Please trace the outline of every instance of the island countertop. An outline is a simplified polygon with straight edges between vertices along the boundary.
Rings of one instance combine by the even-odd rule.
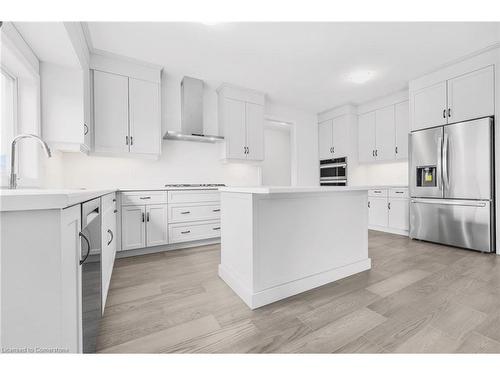
[[[365,191],[368,191],[371,187],[357,186],[352,187],[348,186],[281,186],[263,186],[247,187],[241,186],[243,187],[224,187],[218,188],[220,192],[240,193],[257,194],[293,193],[310,193],[333,192]]]

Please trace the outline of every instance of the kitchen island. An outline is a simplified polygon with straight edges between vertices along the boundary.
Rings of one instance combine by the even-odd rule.
[[[368,255],[368,224],[367,189],[362,187],[261,187],[225,187],[218,189],[221,193],[221,262],[219,266],[219,275],[252,310],[259,307],[340,279],[370,269],[371,261]]]

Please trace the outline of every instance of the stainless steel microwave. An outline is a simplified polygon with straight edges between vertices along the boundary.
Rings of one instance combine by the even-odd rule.
[[[330,159],[320,160],[320,186],[347,186],[347,157],[342,158],[336,158]]]

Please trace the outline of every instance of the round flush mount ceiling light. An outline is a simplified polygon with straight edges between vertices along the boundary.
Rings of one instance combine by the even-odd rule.
[[[370,70],[359,70],[351,72],[347,76],[347,80],[354,83],[358,84],[362,84],[370,80],[375,76],[375,72]]]

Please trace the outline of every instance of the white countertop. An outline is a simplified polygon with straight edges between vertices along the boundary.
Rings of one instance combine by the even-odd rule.
[[[47,209],[61,209],[93,199],[113,192],[124,191],[157,191],[180,190],[217,190],[217,187],[166,187],[150,187],[148,188],[142,187],[110,188],[104,189],[25,189],[21,188],[12,190],[4,188],[0,189],[0,211],[42,210]]]
[[[370,189],[365,187],[326,186],[257,186],[253,187],[220,187],[218,191],[225,192],[259,194],[291,193],[307,193],[330,192],[337,192],[360,191],[366,191]]]
[[[13,211],[30,210],[53,209],[60,209],[84,202],[116,191],[118,189],[13,189],[0,189],[0,211]]]

